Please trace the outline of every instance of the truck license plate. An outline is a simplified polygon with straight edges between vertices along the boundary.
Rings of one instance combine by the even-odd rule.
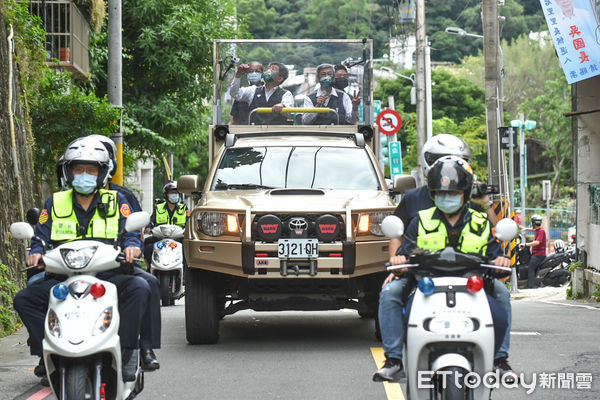
[[[318,258],[318,239],[278,239],[278,258]]]

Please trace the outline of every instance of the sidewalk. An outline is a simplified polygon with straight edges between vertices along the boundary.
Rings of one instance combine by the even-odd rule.
[[[34,388],[40,389],[43,388],[39,385],[40,379],[34,376],[33,372],[33,368],[38,364],[39,358],[29,355],[29,348],[26,343],[28,335],[26,330],[23,326],[17,333],[0,339],[0,400],[12,400],[18,397]]]
[[[511,300],[515,301],[522,300],[566,300],[566,292],[568,285],[564,285],[560,287],[542,287],[535,289],[518,289],[516,293],[511,292]]]

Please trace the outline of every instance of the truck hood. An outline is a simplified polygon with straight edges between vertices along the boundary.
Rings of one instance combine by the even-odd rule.
[[[198,205],[203,208],[230,210],[244,210],[249,206],[254,213],[267,212],[271,213],[286,212],[304,213],[319,212],[335,212],[340,213],[345,211],[348,206],[353,210],[365,210],[395,207],[387,191],[347,191],[337,190],[307,191],[299,190],[294,194],[288,194],[284,191],[278,190],[231,190],[227,191],[215,191],[205,192]]]

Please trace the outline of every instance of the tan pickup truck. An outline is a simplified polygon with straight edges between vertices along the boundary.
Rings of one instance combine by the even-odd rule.
[[[376,314],[380,285],[387,274],[384,265],[388,258],[388,241],[383,235],[380,224],[384,217],[392,213],[395,207],[392,196],[407,187],[402,178],[391,184],[384,178],[372,149],[378,134],[372,125],[283,126],[225,125],[211,126],[210,149],[212,164],[203,188],[199,187],[197,176],[186,175],[178,180],[178,189],[184,193],[201,195],[192,212],[183,243],[187,262],[185,312],[186,336],[190,344],[214,343],[218,340],[220,319],[245,308],[259,311],[356,309],[365,318]]]

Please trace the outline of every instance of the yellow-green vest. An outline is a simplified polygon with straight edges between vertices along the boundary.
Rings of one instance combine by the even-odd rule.
[[[438,207],[433,207],[425,210],[419,211],[418,215],[420,220],[418,228],[417,247],[433,252],[441,250],[447,247],[449,242],[448,234],[445,223],[439,219],[433,218],[434,213]],[[464,226],[459,239],[458,249],[464,253],[476,253],[484,255],[487,249],[487,244],[491,229],[491,225],[485,214],[469,209],[471,216],[471,221]]]
[[[171,217],[170,217],[166,202],[156,205],[156,225],[161,225],[166,224],[177,225],[183,227],[185,226],[187,219],[187,212],[185,204],[182,203],[178,203]]]
[[[79,223],[75,214],[73,204],[73,190],[54,192],[53,197],[52,216],[51,241],[70,241],[83,239],[83,236],[77,234]],[[99,189],[100,202],[107,204],[106,219],[100,215],[97,207],[93,216],[88,226],[85,238],[104,239],[113,239],[117,237],[119,230],[119,218],[117,192],[112,190]]]

